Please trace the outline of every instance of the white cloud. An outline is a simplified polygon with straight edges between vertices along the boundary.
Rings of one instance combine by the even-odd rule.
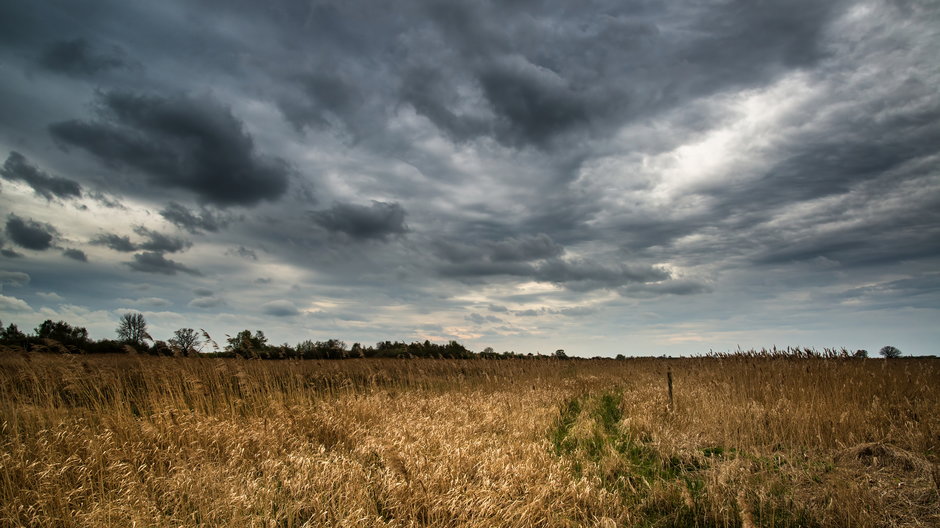
[[[31,312],[32,308],[24,301],[18,298],[7,296],[0,294],[0,311],[5,312]]]

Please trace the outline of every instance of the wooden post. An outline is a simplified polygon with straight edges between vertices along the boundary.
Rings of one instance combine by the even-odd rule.
[[[668,388],[669,406],[669,410],[672,411],[674,407],[673,394],[673,383],[671,370],[667,370],[667,382]]]

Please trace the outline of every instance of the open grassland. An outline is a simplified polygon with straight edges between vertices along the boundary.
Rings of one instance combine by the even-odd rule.
[[[750,358],[636,359],[622,361],[496,360],[416,360],[258,361],[230,359],[27,355],[8,353],[0,357],[0,526],[657,526],[940,526],[937,464],[940,460],[940,362],[928,359],[883,360]],[[668,400],[667,373],[673,378],[673,401]]]

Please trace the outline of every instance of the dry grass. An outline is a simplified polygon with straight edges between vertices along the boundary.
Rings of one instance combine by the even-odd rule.
[[[940,364],[932,360],[871,360],[731,358],[605,361],[371,360],[280,362],[210,359],[25,355],[7,353],[0,356],[0,526],[676,526],[940,526],[937,464],[940,456]],[[668,407],[666,369],[673,373],[675,399]]]

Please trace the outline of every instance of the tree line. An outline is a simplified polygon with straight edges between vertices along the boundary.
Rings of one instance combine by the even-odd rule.
[[[426,358],[471,359],[548,358],[569,359],[562,349],[549,356],[495,351],[490,347],[475,353],[453,339],[445,344],[432,343],[428,339],[422,342],[384,341],[367,346],[355,342],[351,347],[337,338],[321,341],[305,340],[293,346],[286,343],[278,345],[271,344],[262,330],[251,331],[246,329],[226,338],[222,347],[203,329],[180,328],[167,340],[155,340],[150,334],[143,313],[126,313],[121,316],[116,332],[116,339],[92,340],[84,327],[73,326],[64,321],[46,320],[34,329],[31,334],[24,333],[13,323],[5,327],[0,322],[0,344],[9,350],[20,350],[28,352],[115,354],[138,353],[163,356],[236,357],[258,359],[336,359],[359,358]]]

